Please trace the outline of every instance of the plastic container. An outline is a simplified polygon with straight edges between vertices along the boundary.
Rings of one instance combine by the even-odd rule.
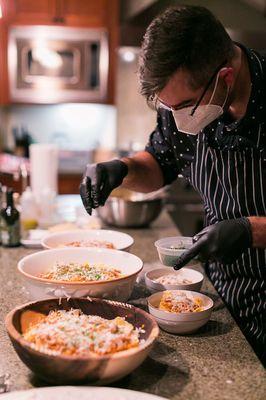
[[[155,246],[157,249],[160,261],[163,265],[173,267],[176,262],[178,257],[185,251],[191,247],[193,243],[191,237],[175,236],[177,237],[167,237],[159,240],[155,242]],[[189,262],[188,265],[194,265],[200,262],[195,258]]]
[[[25,231],[36,228],[38,224],[38,210],[37,205],[34,194],[33,193],[30,188],[31,187],[27,187],[25,191],[22,193],[20,201],[21,209],[21,221],[22,229]]]

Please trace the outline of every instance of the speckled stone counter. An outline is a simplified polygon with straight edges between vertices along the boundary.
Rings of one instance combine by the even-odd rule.
[[[215,309],[208,324],[193,335],[181,336],[172,335],[161,331],[160,337],[148,359],[136,370],[129,376],[120,381],[113,384],[113,386],[152,393],[169,399],[184,400],[199,400],[236,399],[261,400],[266,398],[265,371],[254,353],[209,281],[205,279],[202,291],[215,300]],[[27,296],[23,290],[23,284],[16,270],[17,263],[20,258],[33,251],[22,247],[15,249],[0,249],[0,374],[8,371],[11,375],[10,391],[30,388],[38,386],[45,386],[45,383],[36,378],[18,358],[9,340],[4,327],[4,319],[7,312],[17,305],[27,301]],[[160,265],[153,243],[159,238],[179,234],[168,216],[165,212],[149,229],[135,230],[124,230],[134,237],[135,241],[132,252],[144,260],[146,270]],[[131,303],[137,306],[145,307],[145,298],[148,294],[141,276],[132,296]]]

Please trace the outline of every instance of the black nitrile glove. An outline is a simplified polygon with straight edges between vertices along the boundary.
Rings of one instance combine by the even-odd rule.
[[[119,160],[112,160],[112,161],[95,164],[88,164],[82,181],[80,185],[80,193],[83,204],[87,212],[91,214],[93,208],[104,205],[106,201],[112,190],[121,185],[124,178],[128,173],[128,169],[127,165],[123,162]]]
[[[177,260],[174,269],[180,269],[198,255],[202,261],[217,261],[224,264],[229,264],[235,261],[246,249],[252,245],[252,235],[250,222],[246,217],[230,220],[225,220],[207,227],[193,237],[193,244],[191,248],[183,253]]]

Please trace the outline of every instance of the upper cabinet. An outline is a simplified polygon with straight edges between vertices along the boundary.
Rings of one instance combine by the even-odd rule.
[[[10,22],[14,23],[27,24],[49,24],[53,23],[54,19],[57,14],[57,10],[58,6],[56,0],[9,0],[7,4],[7,16]]]
[[[28,26],[48,25],[47,29],[52,26],[71,28],[101,28],[106,34],[108,46],[108,58],[105,64],[108,65],[107,84],[107,89],[105,98],[100,102],[114,104],[114,96],[116,65],[116,52],[118,45],[118,0],[0,0],[3,16],[0,20],[0,31],[1,35],[0,52],[0,104],[7,104],[13,102],[9,85],[11,74],[10,76],[8,65],[8,37],[12,27],[27,25]],[[89,62],[93,65],[94,59],[89,58]],[[95,63],[97,60],[97,54],[95,53]],[[15,65],[19,65],[19,60],[17,60]],[[82,97],[79,101],[86,101]],[[29,58],[33,55],[29,53]],[[32,60],[29,60],[33,66]],[[98,101],[96,99],[91,101]]]
[[[108,22],[108,14],[111,10],[110,9],[110,4],[113,1],[99,0],[94,1],[74,0],[59,0],[60,5],[59,10],[60,16],[64,22],[68,25],[73,26],[92,26],[90,27],[105,26]]]
[[[109,0],[8,0],[8,15],[11,21],[15,23],[32,24],[62,24],[72,26],[79,26],[92,27],[105,26],[108,22],[108,12],[110,12],[110,3],[115,5],[116,1]]]

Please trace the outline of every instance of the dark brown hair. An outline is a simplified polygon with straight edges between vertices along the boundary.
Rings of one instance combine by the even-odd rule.
[[[192,88],[197,88],[204,85],[217,67],[220,64],[225,60],[231,60],[234,54],[234,46],[232,41],[223,26],[209,10],[203,7],[195,6],[184,6],[180,7],[168,8],[165,12],[154,19],[149,26],[145,34],[141,49],[139,65],[140,91],[148,100],[154,96],[163,89],[173,74],[180,68],[184,68],[190,73],[191,79],[190,84]]]

